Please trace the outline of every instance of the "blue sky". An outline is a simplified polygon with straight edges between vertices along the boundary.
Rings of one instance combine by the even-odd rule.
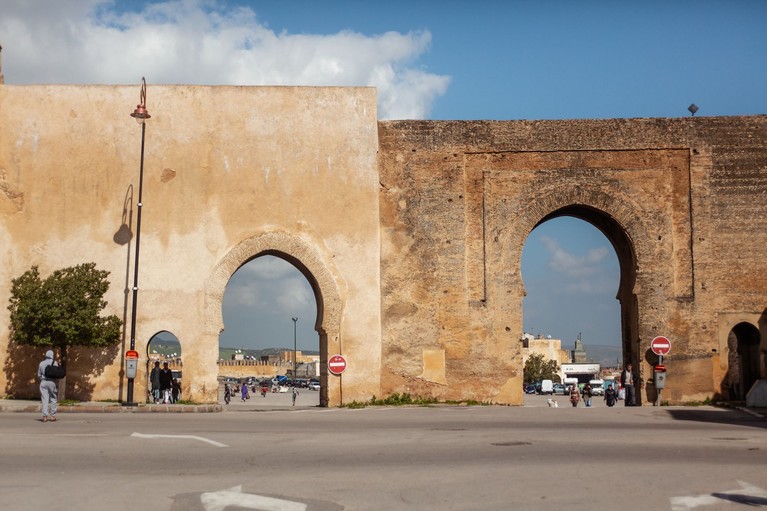
[[[212,1],[4,0],[0,9],[0,39],[6,83],[138,83],[142,75],[151,84],[170,83],[266,85],[375,85],[379,95],[379,116],[383,119],[547,119],[688,116],[687,107],[694,102],[699,106],[698,116],[767,114],[767,1],[585,1],[322,1]],[[584,222],[563,218],[548,222],[530,233],[523,254],[523,275],[528,293],[524,306],[525,331],[562,338],[570,346],[580,331],[586,343],[617,345],[621,337],[617,300],[618,268],[614,250],[600,232]],[[223,345],[253,347],[292,346],[294,316],[298,316],[298,348],[317,349],[318,340],[312,329],[317,310],[306,281],[292,267],[272,258],[262,258],[238,270],[225,293]]]

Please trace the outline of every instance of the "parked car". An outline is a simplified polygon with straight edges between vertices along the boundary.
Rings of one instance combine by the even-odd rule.
[[[546,380],[542,380],[541,385],[540,393],[543,394],[553,395],[553,381],[549,379],[544,379]]]
[[[320,390],[320,386],[319,382],[317,382],[311,381],[308,386],[309,390],[313,390],[318,391]]]
[[[536,386],[532,384],[527,384],[529,385],[525,385],[524,390],[525,394],[535,394],[536,392]]]
[[[564,394],[565,392],[565,387],[563,384],[559,383],[554,383],[553,388],[553,394]]]

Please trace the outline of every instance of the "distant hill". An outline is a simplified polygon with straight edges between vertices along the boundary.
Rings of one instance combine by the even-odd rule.
[[[584,343],[584,349],[586,353],[586,358],[588,362],[599,363],[601,367],[621,367],[623,355],[621,346],[615,346],[588,344]],[[570,351],[572,347],[568,348],[562,348]]]
[[[219,347],[219,359],[230,360],[233,354],[239,351],[244,355],[259,358],[263,356],[270,356],[277,355],[283,351],[292,351],[292,348],[276,348],[254,349]],[[319,351],[307,350],[298,350],[304,355],[319,355]]]

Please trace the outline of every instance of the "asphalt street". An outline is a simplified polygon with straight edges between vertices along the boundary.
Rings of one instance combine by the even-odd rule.
[[[41,423],[33,413],[0,413],[0,504],[4,510],[290,510],[486,510],[509,509],[551,510],[638,509],[707,510],[767,508],[767,420],[738,410],[709,407],[594,407],[548,406],[544,396],[528,396],[525,407],[459,406],[324,409],[313,406],[248,405],[235,401],[221,413],[62,413],[56,423]]]

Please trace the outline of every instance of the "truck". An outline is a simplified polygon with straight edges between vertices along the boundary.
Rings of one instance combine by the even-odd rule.
[[[546,394],[551,395],[553,394],[553,381],[549,379],[545,379],[541,381],[540,395],[541,394],[542,395]]]

